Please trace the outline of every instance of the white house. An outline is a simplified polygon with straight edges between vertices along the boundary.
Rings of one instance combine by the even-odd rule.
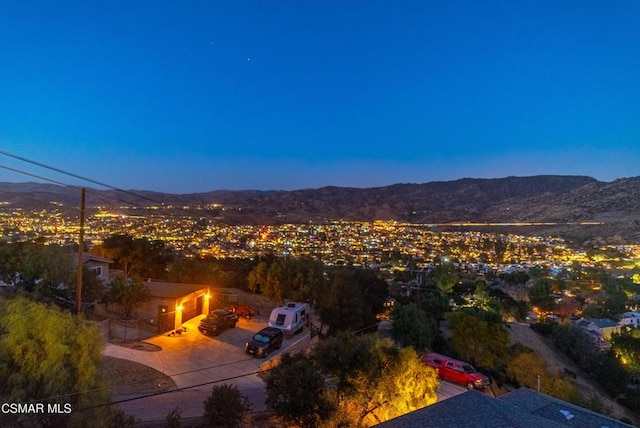
[[[103,284],[107,284],[110,278],[109,271],[109,265],[113,263],[113,261],[107,258],[102,257],[89,253],[84,252],[83,257],[82,261],[85,266],[99,278],[102,280]]]
[[[632,327],[636,328],[640,326],[640,312],[633,311],[631,312],[627,312],[623,314],[619,323],[620,326],[625,327]]]

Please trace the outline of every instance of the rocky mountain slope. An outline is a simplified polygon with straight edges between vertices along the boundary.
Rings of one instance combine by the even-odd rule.
[[[416,223],[486,222],[491,223],[538,222],[558,224],[535,228],[535,233],[552,233],[594,243],[640,243],[640,177],[618,179],[612,182],[601,182],[586,176],[534,176],[490,179],[476,179],[466,178],[453,181],[416,184],[398,184],[374,188],[327,187],[289,191],[223,191],[178,195],[144,191],[105,191],[89,190],[88,206],[104,206],[107,200],[113,207],[126,205],[143,207],[160,203],[177,207],[213,204],[220,204],[226,208],[215,213],[221,222],[273,224],[291,222],[325,221],[334,219],[355,220],[393,220]],[[4,207],[43,208],[55,203],[74,206],[78,206],[79,194],[78,189],[47,184],[25,183],[0,183],[0,202],[5,202]],[[597,222],[602,223],[588,226],[576,224],[583,222]],[[518,232],[523,233],[525,228],[519,227]]]

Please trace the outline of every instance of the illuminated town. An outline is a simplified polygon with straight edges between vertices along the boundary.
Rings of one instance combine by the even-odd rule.
[[[344,265],[399,269],[408,266],[409,259],[413,268],[426,268],[437,258],[446,256],[468,264],[480,264],[497,271],[542,264],[552,269],[562,269],[577,261],[586,266],[596,263],[610,262],[610,267],[633,268],[635,259],[640,258],[640,245],[608,246],[589,250],[572,245],[562,238],[549,236],[542,237],[519,234],[481,231],[481,225],[475,225],[476,231],[456,230],[455,226],[473,227],[468,224],[450,224],[446,231],[441,225],[410,224],[393,221],[359,222],[355,221],[327,221],[321,224],[317,223],[270,225],[221,225],[214,217],[205,215],[212,209],[225,209],[217,205],[209,207],[181,207],[182,215],[176,215],[171,207],[148,207],[133,214],[116,214],[103,210],[86,218],[85,241],[90,245],[100,244],[104,239],[117,233],[163,241],[182,254],[201,257],[208,256],[219,258],[251,258],[261,254],[270,253],[280,256],[309,257],[323,261],[327,265]],[[68,214],[75,210],[55,205],[49,210],[27,210],[5,206],[0,209],[0,223],[5,241],[14,242],[38,239],[45,242],[67,245],[77,242],[79,219]]]
[[[443,302],[449,315],[439,315],[450,323],[467,317],[478,323],[468,310],[500,314],[493,335],[507,338],[506,325],[519,341],[529,347],[531,326],[546,326],[560,319],[592,338],[581,348],[595,359],[621,364],[631,373],[637,365],[637,355],[623,347],[620,340],[633,340],[633,330],[640,316],[637,311],[639,275],[640,245],[602,245],[598,247],[581,247],[559,236],[535,235],[536,227],[551,223],[476,224],[465,222],[442,224],[416,224],[394,221],[361,221],[327,220],[323,222],[242,225],[222,224],[219,212],[229,209],[218,204],[208,206],[92,207],[85,218],[84,241],[89,249],[116,235],[161,241],[186,258],[202,259],[207,263],[229,258],[241,263],[250,259],[254,267],[249,277],[263,264],[267,273],[283,259],[300,263],[309,259],[322,262],[329,272],[340,272],[342,266],[368,268],[352,270],[366,272],[377,271],[387,293],[388,313],[378,313],[378,321],[388,323],[395,306],[409,310],[402,302],[423,302],[428,308],[424,313],[436,320],[440,292],[447,296]],[[72,247],[77,244],[80,233],[79,208],[52,203],[47,209],[30,210],[0,203],[0,223],[4,243],[34,242]],[[197,308],[197,297],[189,291],[170,314],[178,314],[169,326],[169,337],[173,331],[195,331],[201,316],[194,313],[183,319],[182,314]],[[463,394],[468,388],[440,381],[437,402],[455,403],[442,398]],[[241,352],[245,335],[242,328],[226,334],[226,340]],[[263,381],[258,380],[252,402],[264,406]],[[206,345],[207,352],[226,352],[217,340]],[[444,266],[455,266],[454,282],[445,285],[448,277]],[[157,307],[146,304],[143,319],[155,315]],[[148,287],[167,286],[146,276]],[[495,383],[481,394],[493,394],[501,388]],[[341,293],[331,285],[341,283],[329,282],[325,293]],[[573,388],[561,374],[554,382]],[[199,285],[197,292],[209,297],[208,286]],[[597,372],[599,381],[610,377],[604,369]],[[118,347],[111,347],[112,357],[121,358]],[[164,344],[166,334],[149,340]],[[233,292],[249,298],[245,290],[231,288]],[[543,383],[547,389],[556,384],[546,378]],[[119,340],[117,334],[109,329],[110,340]],[[620,406],[616,411],[618,415],[630,415]],[[305,344],[315,336],[300,335]],[[608,280],[593,274],[607,271]],[[439,291],[438,278],[443,278],[443,291]],[[217,361],[227,361],[229,356],[218,355]],[[192,352],[188,346],[175,352]],[[543,277],[534,278],[537,272],[545,272]],[[269,298],[251,296],[261,302]],[[189,413],[198,414],[201,410],[193,408]],[[262,260],[272,260],[270,268]],[[600,395],[595,404],[605,402]],[[499,352],[492,346],[490,355]],[[543,366],[535,372],[548,371]],[[620,331],[627,335],[618,339]],[[488,335],[481,341],[490,342]],[[616,278],[627,278],[618,283]]]

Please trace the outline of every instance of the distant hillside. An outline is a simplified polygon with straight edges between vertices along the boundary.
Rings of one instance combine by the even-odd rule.
[[[87,205],[120,205],[149,206],[156,201],[179,207],[186,205],[222,204],[226,210],[216,213],[220,221],[233,224],[264,224],[291,223],[337,219],[370,221],[375,220],[394,220],[417,223],[484,222],[546,222],[569,223],[595,221],[605,224],[590,226],[567,225],[530,229],[536,233],[553,233],[573,238],[582,242],[640,243],[640,177],[619,179],[609,183],[582,176],[535,176],[491,179],[476,179],[466,178],[453,181],[416,184],[401,184],[372,188],[327,187],[289,191],[218,191],[180,195],[143,191],[120,192],[91,190]],[[10,203],[4,207],[45,208],[52,203],[77,206],[79,202],[79,190],[48,184],[22,183],[0,183],[0,201]],[[517,228],[518,233],[527,233],[526,228]]]

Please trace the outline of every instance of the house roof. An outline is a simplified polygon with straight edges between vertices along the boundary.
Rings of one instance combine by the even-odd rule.
[[[445,427],[454,427],[458,426],[471,427],[509,428],[514,427],[524,428],[535,427],[562,428],[562,425],[533,414],[517,406],[497,399],[476,390],[471,390],[383,423],[377,426],[384,428]]]
[[[582,318],[574,322],[577,326],[585,328],[589,328],[591,326],[595,326],[600,329],[605,328],[609,328],[618,326],[618,323],[608,318],[604,318],[590,319]]]
[[[162,298],[178,298],[197,291],[208,289],[210,285],[194,284],[186,284],[152,281],[148,281],[144,283],[151,291],[151,297]]]
[[[111,263],[115,263],[110,259],[93,254],[84,251],[83,256],[83,263],[85,263],[89,261],[93,261],[111,264]],[[72,254],[73,260],[77,260],[78,254],[79,253],[75,253],[73,255]]]
[[[629,427],[631,426],[619,421],[547,395],[541,394],[527,388],[520,388],[499,397],[499,400],[512,404],[525,410],[534,415],[542,417],[549,421],[553,421],[565,426],[585,428],[600,428],[604,427],[617,428]]]
[[[618,325],[617,322],[607,318],[601,318],[597,319],[588,319],[599,328],[606,328],[615,327]]]
[[[640,313],[636,312],[625,312],[622,317],[623,318],[638,318],[640,317]]]
[[[526,388],[521,388],[496,398],[475,390],[469,391],[380,424],[382,428],[445,427],[460,426],[473,427],[524,428],[533,427],[564,428],[568,427],[595,428],[607,427],[614,428],[631,427],[616,420],[543,394],[538,393]]]
[[[580,327],[586,328],[590,326],[592,323],[591,321],[584,319],[581,319],[575,323]]]

